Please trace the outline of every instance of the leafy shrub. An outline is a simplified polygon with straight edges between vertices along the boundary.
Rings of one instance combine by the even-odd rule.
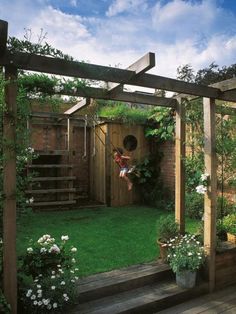
[[[46,313],[54,311],[60,311],[75,301],[76,293],[76,283],[78,279],[75,255],[77,248],[68,245],[69,236],[62,236],[60,244],[56,244],[56,240],[49,235],[44,235],[33,244],[32,239],[25,255],[21,257],[22,265],[20,269],[20,280],[21,284],[20,293],[25,313]]]
[[[186,215],[191,218],[196,219],[201,219],[203,215],[204,209],[204,199],[203,195],[199,194],[195,192],[188,192],[190,193],[186,193],[185,207],[186,209]]]
[[[177,235],[178,235],[179,231],[179,226],[175,221],[175,219],[173,215],[169,215],[165,216],[161,216],[159,220],[157,222],[157,228],[158,238],[159,238],[161,242],[166,242]]]
[[[227,215],[223,219],[223,224],[225,228],[225,230],[229,233],[236,235],[236,213],[235,213]]]

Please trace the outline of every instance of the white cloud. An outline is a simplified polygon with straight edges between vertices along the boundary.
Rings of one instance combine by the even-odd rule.
[[[147,7],[147,5],[146,0],[114,0],[113,2],[108,9],[106,13],[107,16],[111,17],[124,12],[128,12],[130,11],[134,12],[134,10],[138,10],[137,9],[142,11],[146,9]]]
[[[123,1],[119,0],[113,1],[105,15],[97,17],[74,15],[63,12],[48,5],[49,0],[38,0],[36,6],[27,0],[22,0],[19,13],[14,11],[11,15],[16,0],[9,1],[4,0],[7,11],[0,9],[0,14],[5,13],[2,18],[8,20],[12,35],[22,38],[24,32],[23,27],[31,28],[34,34],[39,34],[42,27],[47,34],[47,42],[66,53],[71,55],[77,59],[99,64],[115,66],[119,64],[123,69],[149,51],[156,52],[156,67],[149,72],[175,78],[177,66],[189,63],[196,70],[207,66],[214,61],[221,66],[236,63],[236,19],[235,15],[217,7],[215,0],[207,0],[200,2],[192,1],[174,0],[161,5],[159,0],[153,8],[147,6],[148,2],[143,0]],[[146,7],[144,11],[138,9],[142,6]],[[123,12],[129,12],[129,16],[121,14]]]

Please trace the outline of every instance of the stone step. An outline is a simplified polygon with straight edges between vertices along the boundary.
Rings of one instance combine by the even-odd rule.
[[[168,280],[162,280],[158,282],[138,288],[123,292],[107,297],[81,304],[78,304],[74,309],[69,312],[72,314],[100,314],[137,313],[142,314],[154,313],[185,301],[208,292],[208,284],[205,283],[199,284],[195,287],[191,289],[184,289],[177,286],[174,279],[170,279]]]
[[[122,269],[94,275],[85,278],[80,280],[78,289],[79,291],[79,303],[93,300],[125,291],[133,289],[162,280],[166,278],[173,278],[173,274],[170,269],[168,265],[158,262],[154,262],[152,263],[148,263],[137,265],[135,265]]]

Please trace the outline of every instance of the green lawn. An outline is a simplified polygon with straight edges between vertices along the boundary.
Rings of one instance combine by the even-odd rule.
[[[41,212],[33,213],[26,217],[20,219],[18,226],[17,245],[19,255],[23,253],[28,246],[28,240],[32,239],[36,240],[44,234],[49,234],[59,240],[62,235],[69,235],[70,243],[78,248],[78,257],[81,277],[91,274],[116,269],[130,265],[155,260],[158,255],[158,249],[156,245],[156,240],[157,220],[163,215],[169,214],[155,208],[131,206],[133,207],[118,207],[95,209],[83,209],[73,211],[53,212]],[[187,231],[195,232],[198,222],[188,219],[186,220]]]

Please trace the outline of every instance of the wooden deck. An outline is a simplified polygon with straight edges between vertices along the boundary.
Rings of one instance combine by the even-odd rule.
[[[222,290],[196,298],[178,305],[169,308],[155,313],[162,314],[202,314],[214,314],[218,313],[218,314],[222,313],[227,314],[236,314],[236,285],[233,285]]]

